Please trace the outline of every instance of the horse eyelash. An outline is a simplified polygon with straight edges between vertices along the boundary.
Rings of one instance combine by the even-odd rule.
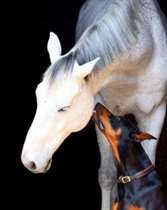
[[[63,112],[67,111],[70,107],[71,106],[67,106],[63,107],[57,110],[59,112]],[[67,109],[67,110],[66,111],[66,109]]]

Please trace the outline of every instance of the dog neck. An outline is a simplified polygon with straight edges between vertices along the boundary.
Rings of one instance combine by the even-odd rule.
[[[133,180],[128,183],[118,183],[119,200],[121,200],[127,195],[132,198],[133,198],[136,191],[137,193],[138,191],[137,196],[139,196],[146,192],[155,188],[160,185],[161,185],[161,183],[155,170],[151,170],[147,172],[146,172],[143,177],[143,169],[145,172],[145,168],[147,170],[152,165],[151,162],[148,157],[141,145],[141,144],[137,142],[133,142],[125,152],[125,148],[120,148],[120,162],[115,158],[116,165],[118,170],[117,179],[118,182],[119,177],[123,176],[127,176],[134,177],[141,172],[141,176],[140,176],[136,179]],[[152,187],[147,187],[147,186],[151,186]]]

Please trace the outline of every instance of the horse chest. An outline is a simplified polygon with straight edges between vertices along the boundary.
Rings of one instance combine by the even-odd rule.
[[[131,83],[133,84],[127,83],[115,83],[101,90],[100,95],[101,96],[103,101],[108,107],[112,112],[118,115],[121,115],[126,113],[133,112],[133,109],[135,105],[134,98],[137,87],[136,83]]]
[[[164,96],[165,93],[164,86],[163,82],[152,72],[152,77],[145,75],[144,77],[138,76],[129,76],[113,77],[112,79],[108,80],[108,85],[107,85],[100,91],[100,95],[103,101],[112,112],[118,115],[121,115],[129,113],[136,113],[136,110],[139,110],[145,113],[147,113],[151,112],[154,107],[161,101]]]

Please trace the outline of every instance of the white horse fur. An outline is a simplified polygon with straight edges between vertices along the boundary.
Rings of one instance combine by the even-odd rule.
[[[114,113],[120,115],[131,113],[135,115],[141,129],[146,131],[159,138],[164,119],[166,109],[167,75],[167,34],[165,30],[165,25],[166,21],[156,1],[152,0],[87,0],[81,9],[76,31],[76,45],[65,55],[61,56],[61,45],[58,38],[55,34],[51,33],[48,43],[48,50],[50,55],[51,65],[45,73],[42,81],[38,86],[36,90],[37,102],[37,109],[35,117],[31,126],[28,132],[22,153],[22,162],[28,169],[35,173],[46,172],[49,168],[53,154],[59,147],[70,133],[78,131],[86,126],[92,115],[96,102],[101,102]],[[101,165],[99,171],[99,181],[102,191],[102,210],[107,210],[111,209],[111,204],[117,192],[114,183],[116,172],[110,147],[107,142],[103,140],[104,136],[97,130],[97,134],[101,157]],[[155,160],[156,141],[152,140],[142,143],[153,164]]]

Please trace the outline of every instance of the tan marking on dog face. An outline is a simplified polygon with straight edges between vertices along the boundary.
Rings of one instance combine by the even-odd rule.
[[[120,203],[118,202],[114,202],[112,205],[111,210],[120,210]]]
[[[128,210],[144,210],[144,209],[135,205],[130,205],[128,208]]]

